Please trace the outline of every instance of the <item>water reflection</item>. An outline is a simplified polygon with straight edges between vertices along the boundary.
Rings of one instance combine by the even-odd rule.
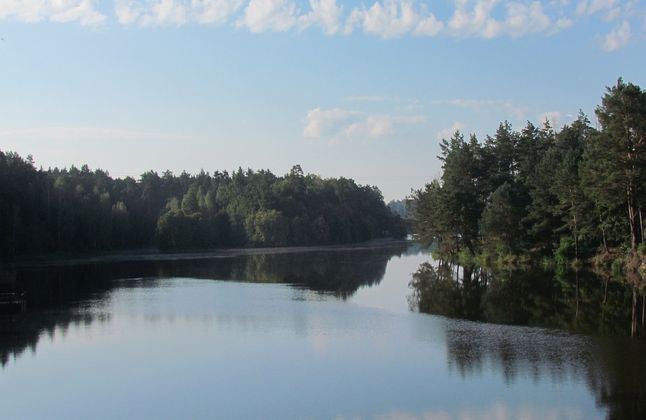
[[[30,298],[26,313],[0,317],[0,352],[3,368],[0,372],[0,391],[7,399],[2,413],[9,418],[93,418],[108,416],[119,418],[333,418],[436,418],[625,418],[644,418],[645,343],[621,337],[602,338],[549,329],[483,323],[391,310],[384,304],[370,305],[368,290],[382,289],[402,300],[409,293],[408,280],[426,255],[403,243],[375,248],[363,248],[184,258],[176,260],[130,261],[16,269],[16,287]],[[412,303],[435,313],[479,321],[565,327],[580,331],[626,333],[626,312],[613,313],[625,297],[613,283],[595,290],[595,280],[582,275],[577,279],[547,277],[529,273],[516,278],[434,264],[423,265],[414,277]]]
[[[411,307],[422,312],[491,323],[547,327],[594,335],[626,335],[630,333],[632,291],[629,286],[616,282],[608,282],[589,272],[556,273],[539,270],[521,270],[513,272],[497,272],[476,267],[462,267],[442,261],[423,263],[414,274],[410,284],[412,291],[409,300]]]
[[[569,381],[586,383],[598,406],[607,410],[607,419],[646,419],[646,369],[644,359],[646,352],[646,342],[626,338],[607,338],[572,335],[562,332],[523,327],[514,327],[459,321],[450,324],[446,331],[448,366],[466,379],[490,372],[500,372],[508,385],[529,379],[534,383],[546,380],[559,384]]]
[[[465,379],[491,372],[500,372],[508,385],[529,378],[535,383],[547,379],[557,384],[570,380],[585,382],[599,406],[605,408],[609,419],[646,419],[646,341],[630,339],[632,288],[586,272],[552,273],[536,270],[509,272],[497,272],[474,267],[461,267],[441,261],[423,263],[414,274],[410,284],[413,292],[408,298],[412,307],[422,312],[467,320],[488,322],[452,321],[446,325],[447,365]],[[556,328],[591,335],[575,335],[557,330],[523,327],[525,326]]]
[[[378,246],[358,247],[345,249],[308,250],[303,248],[297,252],[269,252],[263,254],[223,255],[180,257],[170,255],[151,259],[71,265],[53,265],[19,268],[7,272],[15,279],[14,289],[26,295],[27,305],[26,313],[0,316],[0,365],[5,366],[10,359],[20,357],[28,348],[34,353],[40,337],[44,335],[52,336],[56,330],[65,331],[72,325],[89,324],[93,322],[108,322],[112,313],[102,309],[114,290],[165,286],[159,279],[170,278],[186,278],[228,280],[259,283],[280,283],[292,285],[296,290],[294,299],[316,299],[316,294],[332,295],[344,300],[353,295],[359,287],[377,285],[383,277],[390,257],[419,252],[419,248],[406,242],[394,242]],[[160,315],[149,315],[150,320]]]

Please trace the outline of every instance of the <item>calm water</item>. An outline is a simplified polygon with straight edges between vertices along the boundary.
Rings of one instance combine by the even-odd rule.
[[[403,244],[366,248],[314,250],[247,255],[203,256],[172,260],[131,261],[17,269],[15,287],[28,293],[28,307],[23,315],[0,315],[0,396],[2,418],[263,418],[387,418],[557,419],[636,418],[644,414],[646,349],[643,342],[619,337],[607,338],[572,334],[559,330],[481,323],[409,311],[411,275],[431,256],[415,247]],[[578,308],[591,304],[582,297]]]

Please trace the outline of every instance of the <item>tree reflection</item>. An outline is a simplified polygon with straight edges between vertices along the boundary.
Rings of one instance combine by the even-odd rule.
[[[306,248],[290,252],[281,251],[244,255],[178,256],[168,255],[165,260],[156,258],[147,260],[16,268],[16,288],[27,296],[27,308],[25,313],[0,315],[0,363],[3,367],[13,358],[17,358],[28,350],[35,351],[40,337],[53,336],[57,330],[64,333],[70,326],[96,322],[109,322],[110,314],[104,307],[112,291],[118,288],[145,287],[157,287],[154,279],[180,277],[265,283],[282,283],[345,299],[353,295],[359,287],[377,285],[384,276],[388,261],[394,256],[400,256],[408,252],[418,252],[417,248],[405,242],[399,242],[378,246],[321,249],[315,250]]]
[[[451,323],[446,332],[448,363],[450,368],[457,371],[463,377],[479,375],[485,370],[500,371],[509,385],[520,378],[529,377],[535,381],[548,380],[557,383],[584,380],[599,405],[608,409],[608,419],[637,419],[646,418],[646,385],[643,379],[646,374],[646,365],[643,359],[646,349],[646,343],[625,338],[595,338],[524,327],[514,327],[466,322]]]
[[[507,383],[513,383],[520,377],[531,377],[536,381],[547,379],[559,383],[564,381],[584,379],[600,406],[607,408],[609,419],[646,418],[646,365],[644,361],[646,342],[629,339],[632,313],[632,291],[630,287],[587,272],[551,273],[541,271],[495,272],[472,268],[466,269],[442,261],[422,264],[411,280],[412,295],[408,298],[412,307],[422,312],[470,320],[485,321],[491,324],[456,321],[446,324],[447,354],[449,367],[464,377],[479,375],[485,370],[501,371]],[[544,330],[525,326],[549,327],[593,335],[573,335],[557,330]],[[511,324],[517,327],[503,326],[495,324]]]
[[[112,283],[106,275],[106,271],[96,264],[61,268],[39,269],[26,269],[17,271],[16,287],[27,296],[27,309],[24,313],[0,315],[0,364],[4,367],[10,359],[17,358],[28,350],[35,352],[39,339],[44,335],[53,337],[58,329],[64,335],[70,326],[109,321],[109,315],[100,311],[112,287]],[[84,310],[92,305],[93,311]]]
[[[630,287],[617,282],[608,282],[591,272],[564,272],[552,273],[540,270],[521,270],[512,272],[492,271],[476,267],[463,267],[442,261],[423,263],[413,275],[410,285],[412,293],[408,300],[412,308],[422,312],[479,321],[502,324],[536,326],[557,328],[580,333],[604,335],[628,335],[630,331],[632,293]]]

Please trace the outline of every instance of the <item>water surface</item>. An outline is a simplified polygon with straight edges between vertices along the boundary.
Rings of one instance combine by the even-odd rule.
[[[388,245],[256,253],[249,255],[204,255],[181,259],[161,259],[26,268],[16,269],[16,287],[28,293],[27,311],[19,315],[3,315],[0,322],[0,390],[3,418],[425,418],[548,419],[638,418],[644,411],[644,343],[626,338],[571,334],[564,330],[490,324],[409,311],[410,277],[430,255],[412,244]]]

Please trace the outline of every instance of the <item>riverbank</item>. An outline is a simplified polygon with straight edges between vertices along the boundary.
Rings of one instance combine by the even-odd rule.
[[[618,248],[608,249],[593,255],[575,257],[565,250],[558,248],[553,255],[534,255],[530,253],[493,253],[479,252],[474,254],[466,249],[456,253],[446,253],[437,248],[432,253],[435,260],[442,260],[463,266],[475,266],[484,268],[513,271],[539,267],[548,270],[588,270],[601,271],[617,277],[630,276],[636,276],[645,277],[646,271],[646,249],[641,248],[634,252]]]
[[[313,252],[327,250],[355,250],[373,248],[383,248],[414,243],[414,241],[408,239],[402,240],[387,238],[383,238],[364,242],[345,244],[306,246],[227,248],[204,250],[162,251],[158,249],[139,249],[109,253],[75,254],[53,254],[28,257],[23,257],[10,262],[2,262],[1,267],[5,269],[12,269],[30,267],[43,267],[115,262],[142,261],[187,260],[205,258],[222,258],[249,255]]]

